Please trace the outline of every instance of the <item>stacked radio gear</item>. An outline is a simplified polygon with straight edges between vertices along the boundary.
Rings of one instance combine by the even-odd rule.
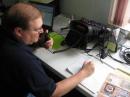
[[[68,45],[68,46],[73,48],[77,48],[87,51],[87,44],[90,42],[94,41],[96,42],[95,46],[90,50],[94,49],[93,48],[98,46],[100,49],[101,50],[105,50],[106,52],[106,49],[111,51],[116,52],[116,46],[117,48],[116,41],[115,37],[113,33],[113,29],[108,27],[109,26],[99,23],[98,23],[94,21],[85,19],[80,19],[82,20],[73,20],[70,22],[69,31],[65,39],[64,43]],[[101,55],[103,56],[99,56],[103,58],[107,56]],[[112,45],[112,46],[109,45],[113,44]],[[113,47],[114,45],[114,49]]]

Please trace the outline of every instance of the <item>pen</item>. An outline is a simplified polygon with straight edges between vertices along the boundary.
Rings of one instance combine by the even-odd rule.
[[[129,76],[130,76],[130,73],[127,72],[119,68],[116,69],[124,73]]]

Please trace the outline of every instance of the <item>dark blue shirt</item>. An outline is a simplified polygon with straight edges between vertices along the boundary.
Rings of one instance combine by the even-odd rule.
[[[52,79],[48,77],[44,70],[44,67],[42,67],[46,64],[38,58],[32,53],[32,49],[24,44],[25,43],[20,42],[15,39],[2,36],[0,42],[0,81],[0,97],[4,96],[2,97],[26,97],[27,94],[31,92],[32,93],[37,97],[50,97],[54,91],[56,87],[55,83]]]

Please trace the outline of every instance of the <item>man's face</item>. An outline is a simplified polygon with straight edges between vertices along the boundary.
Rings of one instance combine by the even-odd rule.
[[[43,21],[41,17],[40,17],[34,20],[29,22],[29,28],[27,30],[23,30],[22,36],[22,40],[27,44],[31,44],[35,43],[39,40],[39,36],[42,32],[43,34],[43,27],[42,29]]]

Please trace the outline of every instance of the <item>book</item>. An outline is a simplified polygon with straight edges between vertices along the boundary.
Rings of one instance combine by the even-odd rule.
[[[84,80],[80,82],[80,84],[89,90],[94,94],[97,94],[100,90],[101,87],[105,80],[107,76],[110,72],[113,72],[113,68],[112,68],[101,62],[101,61],[90,56],[85,55],[81,54],[75,61],[74,59],[74,62],[68,66],[66,70],[71,74],[74,74],[78,72],[82,67],[85,60],[90,60],[94,63],[95,69],[94,73],[88,77],[84,79]]]
[[[122,76],[120,76],[116,74],[110,73],[104,82],[104,83],[101,89],[100,90],[100,91],[97,97],[130,97],[130,80],[127,79]]]

